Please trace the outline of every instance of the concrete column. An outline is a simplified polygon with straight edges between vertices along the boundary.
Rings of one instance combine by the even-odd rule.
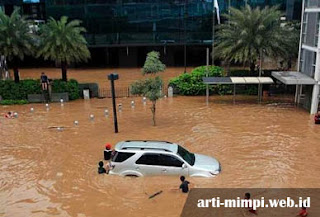
[[[313,114],[317,113],[318,109],[319,101],[319,91],[320,73],[320,36],[318,39],[318,43],[316,59],[316,65],[315,70],[314,79],[316,82],[316,83],[313,88],[312,98],[311,105],[310,113]],[[320,27],[318,30],[318,36],[320,33]]]
[[[298,102],[298,97],[299,85],[296,85],[295,97],[295,101],[294,101],[296,105]]]
[[[313,88],[312,98],[311,107],[310,114],[316,114],[318,110],[319,100],[319,84],[315,84]]]
[[[303,88],[302,85],[299,85],[298,88],[298,99],[297,103],[299,106],[300,103],[302,92],[303,89],[301,88]]]
[[[305,0],[302,0],[302,6],[301,21],[300,35],[299,50],[297,62],[297,71],[300,72],[301,72],[300,69],[300,61],[301,57],[302,45],[302,35],[303,27],[303,23],[304,19],[303,21],[305,10]]]

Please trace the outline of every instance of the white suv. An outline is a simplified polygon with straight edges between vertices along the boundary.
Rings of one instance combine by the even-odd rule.
[[[116,144],[114,152],[109,165],[110,170],[109,173],[124,176],[133,176],[162,175],[181,175],[188,176],[209,177],[213,177],[221,172],[221,165],[215,158],[203,155],[191,153],[179,145],[164,141],[135,141],[132,140],[128,141],[123,141]]]

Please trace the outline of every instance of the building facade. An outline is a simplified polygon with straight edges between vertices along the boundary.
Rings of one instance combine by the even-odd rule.
[[[95,65],[114,66],[141,66],[145,59],[146,53],[152,50],[158,50],[161,54],[162,59],[167,65],[176,66],[205,64],[206,48],[212,46],[212,25],[213,13],[212,15],[213,4],[213,0],[10,0],[0,0],[0,4],[7,14],[11,13],[16,6],[22,8],[23,13],[33,19],[45,20],[49,17],[53,17],[57,19],[64,15],[68,16],[71,19],[81,19],[83,25],[87,30],[86,36],[92,55],[92,59]],[[284,11],[288,19],[300,19],[301,7],[301,0],[219,0],[220,13],[227,13],[229,6],[240,7],[246,4],[263,7],[269,5],[279,5],[279,8]]]
[[[298,88],[299,94],[303,96],[303,106],[309,109],[311,114],[316,113],[319,109],[319,95],[320,73],[320,36],[319,38],[320,30],[319,26],[320,24],[320,0],[305,0],[303,3],[302,21],[300,49],[299,55],[300,57],[300,61],[298,66],[298,70],[302,73],[306,75],[314,80],[314,85],[302,85]]]

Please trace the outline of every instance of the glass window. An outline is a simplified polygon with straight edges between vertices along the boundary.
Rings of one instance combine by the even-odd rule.
[[[304,13],[304,16],[302,28],[302,42],[305,43],[306,43],[306,38],[307,28],[308,14],[309,13]]]
[[[315,45],[317,48],[318,44],[319,31],[320,21],[320,17],[318,13],[317,15],[317,22],[315,36]]]
[[[149,165],[158,165],[156,166],[160,165],[160,154],[145,154],[139,158],[136,162],[136,164]]]
[[[114,156],[112,160],[114,162],[123,162],[133,156],[136,153],[121,152],[116,152],[114,155]]]
[[[162,154],[145,154],[139,158],[136,162],[136,164],[150,165],[159,166],[178,167],[182,167],[183,163],[182,161],[177,158],[173,156]]]
[[[183,163],[182,161],[177,158],[173,156],[167,155],[163,155],[163,153],[160,157],[160,165],[164,166],[175,167],[182,167]]]
[[[192,153],[191,153],[182,147],[180,146],[178,146],[178,154],[186,161],[191,165],[194,165],[195,161],[195,155]]]

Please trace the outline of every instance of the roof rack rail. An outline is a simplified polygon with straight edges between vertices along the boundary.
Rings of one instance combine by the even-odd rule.
[[[127,140],[124,142],[161,142],[169,144],[174,144],[172,143],[167,141],[155,140]]]
[[[148,148],[144,147],[125,147],[120,150],[123,150],[138,149],[139,150],[162,150],[168,152],[172,152],[170,150],[162,148],[152,148],[146,147]]]

